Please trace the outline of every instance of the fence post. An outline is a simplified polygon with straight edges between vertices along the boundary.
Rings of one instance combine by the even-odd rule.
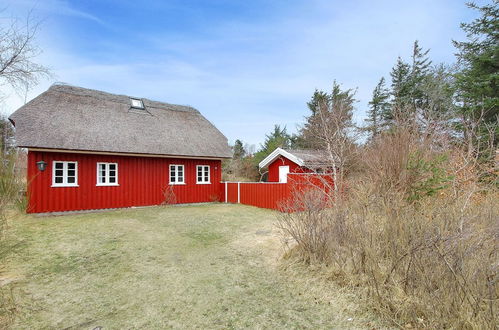
[[[238,182],[238,203],[240,203],[240,182]]]
[[[227,180],[225,183],[225,203],[228,203],[227,199],[228,197],[228,190],[227,192],[228,187]]]

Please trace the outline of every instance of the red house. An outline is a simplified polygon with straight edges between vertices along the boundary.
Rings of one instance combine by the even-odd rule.
[[[272,153],[259,163],[260,169],[268,169],[268,182],[277,182],[286,183],[287,181],[288,173],[321,173],[325,172],[330,164],[324,152],[319,150],[301,150],[297,149],[293,150],[287,150],[280,148],[276,148]]]
[[[9,118],[16,128],[16,146],[28,149],[28,212],[32,213],[155,205],[165,202],[186,203],[206,202],[219,200],[221,196],[221,160],[232,156],[226,137],[194,108],[65,85],[55,85],[13,113]]]

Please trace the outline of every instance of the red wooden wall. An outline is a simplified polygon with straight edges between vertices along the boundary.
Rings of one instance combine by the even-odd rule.
[[[238,183],[227,182],[222,188],[222,189],[226,189],[227,187],[227,195],[226,193],[228,203],[237,203],[239,202],[238,197],[239,190],[238,185]],[[225,194],[225,190],[223,190],[224,192]],[[225,200],[226,199],[222,200],[225,201]]]
[[[268,182],[279,182],[279,166],[289,166],[289,173],[309,173],[313,172],[310,169],[304,168],[300,166],[292,161],[282,156],[278,158],[268,166]]]
[[[284,202],[289,195],[289,191],[290,185],[277,183],[242,183],[240,187],[240,203],[243,204],[272,209],[279,209],[280,202]]]
[[[319,189],[326,193],[330,193],[334,186],[332,176],[327,174],[288,174],[288,183],[268,182],[229,182],[221,184],[222,196],[222,201],[225,201],[225,195],[228,203],[237,203],[270,209],[281,210],[283,205],[293,197],[293,193],[303,191],[309,189]]]
[[[169,185],[169,164],[185,165],[185,185],[174,185],[173,190],[175,195],[176,203],[191,203],[216,201],[222,199],[221,178],[221,160],[203,160],[143,157],[97,155],[83,154],[28,151],[28,213],[35,213],[61,211],[114,208],[137,206],[158,205],[165,200],[164,191]],[[78,161],[78,181],[79,187],[51,187],[52,181],[52,161]],[[96,162],[118,162],[118,180],[119,186],[96,186]],[[196,184],[196,165],[210,165],[210,184]],[[38,170],[36,162],[41,160],[47,162],[47,169],[42,172]]]

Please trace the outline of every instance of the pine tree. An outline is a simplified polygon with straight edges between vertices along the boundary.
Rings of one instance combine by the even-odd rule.
[[[380,133],[384,125],[383,119],[390,111],[389,92],[385,85],[385,81],[384,77],[382,77],[375,88],[373,92],[372,100],[369,103],[368,117],[365,121],[369,124],[366,128],[369,133],[369,139],[373,138]]]
[[[424,93],[422,89],[422,85],[424,82],[425,78],[429,75],[431,67],[432,61],[428,58],[429,49],[425,51],[419,45],[418,41],[416,40],[413,47],[412,60],[410,75],[409,87],[410,91],[410,99],[412,107],[416,111],[421,108],[425,106],[426,102]]]
[[[233,149],[233,158],[236,159],[241,159],[245,157],[246,153],[243,143],[241,140],[237,139],[235,142]]]
[[[281,125],[275,125],[273,131],[269,134],[267,134],[264,142],[261,146],[260,150],[255,154],[254,159],[256,165],[277,148],[290,148],[291,142],[291,137],[287,132],[286,127],[281,128]]]
[[[481,7],[471,3],[467,6],[480,12],[482,16],[469,23],[462,23],[461,27],[467,34],[467,41],[459,42],[454,40],[454,45],[460,51],[457,55],[462,68],[460,72],[456,75],[458,99],[460,103],[460,115],[463,119],[460,128],[468,145],[469,150],[474,149],[483,150],[482,155],[492,156],[495,152],[499,137],[499,127],[498,122],[499,110],[499,1],[493,0],[492,3]]]
[[[391,84],[392,104],[391,111],[385,112],[383,119],[388,122],[390,122],[394,120],[396,116],[400,115],[405,112],[410,104],[411,94],[411,77],[410,75],[411,69],[410,65],[405,62],[398,56],[396,65],[392,69],[390,74],[391,78]]]
[[[313,115],[315,115],[317,110],[319,107],[321,103],[323,103],[328,102],[329,96],[326,92],[320,91],[316,89],[311,99],[307,104],[308,107],[312,114]]]
[[[322,123],[326,120],[334,119],[336,124],[341,123],[341,126],[349,129],[353,127],[352,119],[355,101],[355,90],[350,89],[342,90],[340,85],[334,80],[331,93],[315,90],[310,102],[307,105],[311,112],[310,116],[306,117],[306,121],[300,131],[299,137],[295,137],[293,141],[299,141],[300,145],[306,148],[320,149],[323,148],[324,141],[318,137],[318,123]]]

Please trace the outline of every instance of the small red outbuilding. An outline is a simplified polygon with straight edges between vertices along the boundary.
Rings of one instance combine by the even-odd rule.
[[[221,198],[221,160],[233,156],[226,137],[194,108],[65,85],[55,85],[13,113],[9,118],[16,128],[16,146],[28,149],[28,212],[34,213],[154,205],[166,202],[186,203],[215,201]]]
[[[278,148],[258,164],[261,169],[268,169],[268,182],[276,182],[287,183],[287,175],[290,173],[322,173],[327,172],[329,163],[324,152],[319,150],[291,149],[286,149]]]

